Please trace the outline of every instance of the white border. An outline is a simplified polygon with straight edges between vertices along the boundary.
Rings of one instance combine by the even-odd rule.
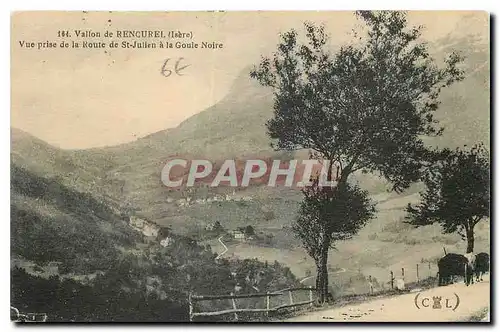
[[[498,14],[498,1],[477,0],[471,1],[454,0],[427,1],[417,0],[412,1],[364,0],[336,1],[314,0],[300,1],[292,0],[284,1],[254,0],[250,1],[220,0],[203,1],[183,0],[171,1],[131,0],[124,0],[107,3],[101,0],[70,1],[52,1],[18,0],[13,2],[3,1],[0,5],[2,7],[0,23],[4,46],[1,52],[3,64],[1,74],[4,109],[0,114],[0,149],[2,161],[0,165],[0,188],[3,198],[0,202],[0,210],[2,214],[2,247],[0,251],[2,273],[1,278],[1,291],[2,305],[0,309],[2,314],[0,322],[2,330],[10,330],[16,328],[9,320],[7,315],[10,298],[10,212],[10,187],[9,183],[10,173],[9,153],[10,149],[10,16],[11,11],[28,10],[130,10],[138,11],[165,10],[175,11],[180,10],[291,10],[342,10],[365,9],[443,10],[483,10]],[[181,331],[201,327],[171,326],[155,326],[157,328],[167,328],[172,331]],[[275,326],[258,326],[259,330],[279,330],[283,331],[291,326]],[[457,328],[451,324],[437,327],[423,326],[406,326],[413,329],[435,329],[448,326],[452,328]],[[111,327],[113,328],[141,331],[144,326],[136,326],[128,327],[120,325]],[[362,326],[349,327],[353,329],[374,328],[373,324]],[[494,239],[498,239],[499,225],[495,225]],[[301,330],[313,328],[301,325],[294,327]],[[95,328],[103,331],[111,326],[101,326]],[[495,128],[499,127],[498,114],[495,118]],[[496,266],[495,273],[499,271],[497,263],[498,258],[492,263]],[[322,325],[326,328],[339,328],[338,324],[330,326]],[[498,195],[495,196],[494,206],[498,206]],[[79,325],[71,329],[82,330],[83,326]],[[500,162],[495,156],[495,166]],[[499,143],[495,137],[494,142],[496,147]],[[494,93],[498,97],[496,85]],[[211,329],[220,327],[210,325]],[[377,327],[385,329],[387,325]],[[474,326],[463,326],[468,329]],[[497,284],[495,295],[499,289]],[[496,221],[496,214],[492,219]],[[495,177],[495,186],[498,184]],[[251,325],[245,328],[253,328]],[[402,327],[393,326],[398,329]],[[496,276],[492,277],[497,280]]]
[[[217,0],[206,1],[200,0],[188,0],[163,2],[148,0],[135,1],[137,0],[109,1],[89,0],[80,2],[54,1],[20,0],[8,4],[8,10],[136,10],[143,10],[147,11],[158,10],[168,10],[172,11],[179,10],[344,10],[367,9],[394,9],[417,10],[480,10],[493,11],[497,6],[494,1],[480,0],[476,1],[450,0],[433,1],[427,0],[396,1],[384,0],[373,1],[369,0],[353,0],[341,2],[337,1],[312,0],[304,1],[293,0],[283,1],[256,0],[250,1],[239,1]]]

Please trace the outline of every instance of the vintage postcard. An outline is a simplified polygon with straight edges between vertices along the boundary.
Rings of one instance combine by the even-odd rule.
[[[11,320],[18,322],[469,322],[490,322],[490,13],[478,11],[388,11],[188,12],[32,11],[11,14],[11,300]]]

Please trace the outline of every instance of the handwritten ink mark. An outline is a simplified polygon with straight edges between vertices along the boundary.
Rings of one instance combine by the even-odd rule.
[[[185,58],[181,57],[177,59],[177,60],[174,67],[174,72],[179,76],[181,76],[185,75],[180,72],[182,71],[191,65],[188,64],[183,66],[180,66],[181,61]],[[171,58],[167,58],[164,62],[162,67],[161,70],[161,74],[166,77],[168,77],[172,75],[172,70],[167,68],[168,63]]]

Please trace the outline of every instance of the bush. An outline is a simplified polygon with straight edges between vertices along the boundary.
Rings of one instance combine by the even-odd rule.
[[[186,321],[188,310],[186,303],[174,303],[167,299],[161,300],[154,296],[138,291],[126,292],[115,287],[109,287],[108,276],[99,277],[93,286],[86,286],[72,280],[62,280],[58,277],[53,277],[46,279],[30,275],[25,270],[16,268],[11,273],[11,305],[23,312],[47,313],[48,321],[57,322],[149,322]]]

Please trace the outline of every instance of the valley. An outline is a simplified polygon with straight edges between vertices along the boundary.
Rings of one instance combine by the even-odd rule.
[[[315,284],[316,265],[291,229],[303,197],[299,188],[255,182],[246,187],[210,186],[202,182],[192,187],[167,188],[162,181],[162,171],[166,161],[178,158],[183,160],[204,159],[214,161],[214,170],[226,160],[234,160],[238,174],[244,170],[244,160],[257,159],[290,161],[308,159],[309,150],[277,151],[266,131],[266,123],[273,115],[273,92],[249,78],[250,68],[243,68],[226,97],[212,106],[188,118],[181,124],[120,145],[76,150],[60,149],[20,129],[11,128],[11,269],[15,275],[13,296],[22,310],[50,310],[60,312],[59,321],[106,321],[108,308],[115,309],[116,321],[125,321],[132,316],[138,321],[186,321],[188,308],[188,294],[224,294],[234,292],[237,286],[243,292],[252,292],[256,284],[262,289],[273,291],[288,287]],[[466,243],[457,233],[444,234],[438,225],[415,227],[405,222],[407,204],[419,202],[423,183],[415,183],[398,195],[380,175],[357,172],[348,179],[367,191],[377,210],[374,217],[353,238],[337,242],[329,252],[328,268],[330,284],[335,297],[351,295],[391,289],[391,274],[409,283],[436,277],[438,259],[446,252],[465,252]],[[451,35],[432,45],[433,55],[439,57],[450,49],[463,49],[466,79],[443,91],[436,117],[445,129],[442,136],[422,138],[427,146],[455,148],[481,141],[490,149],[490,113],[489,46],[473,38]],[[490,221],[480,221],[475,230],[475,252],[490,252]],[[23,290],[31,285],[40,285],[32,302]],[[81,298],[88,302],[81,314],[65,304],[66,299],[77,309]],[[135,307],[151,305],[151,312],[135,313]],[[224,308],[226,304],[208,303],[205,307]],[[168,307],[175,316],[166,315]],[[96,309],[90,304],[95,296]],[[244,304],[250,307],[254,303],[249,300]],[[106,298],[115,300],[110,306]],[[50,289],[49,296],[42,290]]]

